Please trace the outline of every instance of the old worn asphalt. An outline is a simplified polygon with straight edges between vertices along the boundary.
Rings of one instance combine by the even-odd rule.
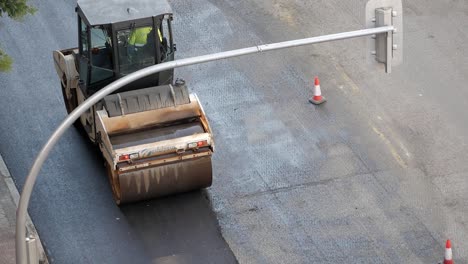
[[[442,258],[445,239],[452,238],[456,263],[468,263],[468,208],[465,202],[468,197],[467,166],[468,117],[465,113],[468,103],[468,49],[468,2],[461,0],[421,1],[404,1],[404,64],[388,75],[380,68],[367,67],[365,41],[361,39],[319,45],[179,69],[175,75],[185,78],[191,89],[199,95],[215,131],[217,150],[214,159],[215,182],[209,190],[120,208],[113,204],[102,161],[95,149],[74,130],[70,130],[55,149],[43,169],[34,193],[30,214],[53,261],[59,263],[115,263],[180,262],[219,263],[234,262],[230,249],[241,263],[439,263]],[[12,73],[0,75],[0,121],[0,150],[17,184],[21,186],[34,157],[46,139],[65,115],[58,83],[52,64],[51,50],[76,46],[76,31],[73,2],[31,1],[40,11],[22,23],[0,19],[0,40],[5,50],[14,57],[16,63]],[[175,14],[174,28],[179,58],[271,42],[362,28],[363,0],[306,1],[270,0],[243,1],[171,0]],[[314,75],[319,75],[328,103],[317,108],[307,102]],[[222,237],[217,230],[218,218]]]

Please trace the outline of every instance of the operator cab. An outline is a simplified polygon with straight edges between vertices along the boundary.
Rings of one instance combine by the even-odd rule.
[[[174,60],[175,45],[172,39],[171,22],[173,18],[171,9],[167,0],[143,0],[137,1],[105,0],[79,0],[77,4],[78,24],[79,52],[77,60],[80,77],[80,88],[88,96],[121,77],[146,67],[160,63]],[[120,89],[119,92],[167,84],[171,84],[173,79],[173,70],[168,70],[143,78]]]

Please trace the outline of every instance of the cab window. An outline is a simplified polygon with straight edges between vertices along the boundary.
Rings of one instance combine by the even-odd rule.
[[[155,37],[156,35],[151,24],[146,26],[136,27],[131,27],[128,29],[117,31],[118,46],[119,68],[121,74],[128,74],[138,70],[155,64]]]
[[[162,21],[161,21],[159,30],[160,46],[161,62],[167,61],[169,55],[173,52],[172,47],[172,41],[170,31],[170,21],[169,16],[166,15]]]
[[[91,77],[90,82],[91,84],[99,82],[110,78],[114,76],[113,68],[112,53],[112,42],[111,38],[110,29],[104,26],[96,26],[91,28],[90,34],[91,36]]]
[[[78,26],[79,24],[79,52],[80,56],[79,61],[79,70],[80,80],[81,80],[86,83],[87,81],[89,68],[88,67],[89,49],[88,36],[88,32],[89,28],[88,27],[81,18],[82,17],[78,16],[79,21]],[[81,84],[80,87],[82,87]]]
[[[88,27],[80,17],[79,16],[80,24],[80,44],[81,42],[80,49],[80,54],[83,56],[88,57]]]

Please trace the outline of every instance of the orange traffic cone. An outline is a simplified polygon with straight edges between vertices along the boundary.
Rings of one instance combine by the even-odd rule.
[[[452,257],[451,241],[449,240],[446,241],[446,246],[444,260],[443,264],[454,264]]]
[[[318,77],[315,77],[314,83],[313,96],[313,97],[309,99],[309,102],[313,104],[318,105],[323,103],[327,100],[321,94],[320,82]]]

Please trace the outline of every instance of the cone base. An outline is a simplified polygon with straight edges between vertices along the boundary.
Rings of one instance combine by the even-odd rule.
[[[325,97],[321,96],[320,100],[317,100],[313,98],[315,97],[310,98],[309,101],[311,103],[315,105],[319,105],[325,102],[326,102],[326,101]]]

